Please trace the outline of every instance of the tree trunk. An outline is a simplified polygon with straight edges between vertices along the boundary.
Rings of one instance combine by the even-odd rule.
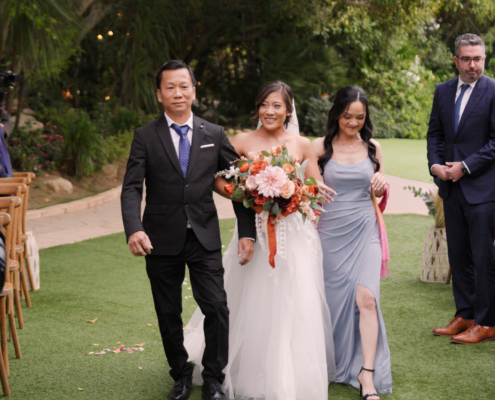
[[[14,27],[13,50],[11,62],[11,69],[14,74],[17,66],[18,39],[19,37],[19,24],[15,22],[17,17],[20,6],[20,0],[17,5],[16,14],[13,19]],[[9,88],[7,90],[6,103],[5,101],[7,111],[10,113],[11,111],[11,105],[13,93],[13,90]]]
[[[18,101],[17,114],[14,129],[15,132],[18,129],[21,117],[23,106],[24,83],[25,85],[24,80],[22,80],[19,85],[18,96]],[[21,74],[24,74],[24,70],[21,70]]]

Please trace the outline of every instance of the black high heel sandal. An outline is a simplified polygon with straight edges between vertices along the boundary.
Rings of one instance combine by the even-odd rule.
[[[359,380],[359,376],[363,370],[374,373],[376,371],[373,369],[369,369],[362,367],[358,375],[358,377],[357,379],[360,385],[360,398],[361,396],[363,400],[367,400],[370,397],[377,397],[380,399],[379,395],[377,393],[373,393],[365,394],[363,397],[362,385],[360,381]]]

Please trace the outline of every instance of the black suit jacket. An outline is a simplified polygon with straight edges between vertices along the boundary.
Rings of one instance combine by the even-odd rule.
[[[461,178],[459,183],[466,199],[471,204],[478,204],[490,201],[495,201],[495,80],[482,74],[475,87],[463,112],[457,132],[455,132],[454,110],[458,79],[456,78],[438,85],[435,92],[427,137],[428,161],[430,172],[432,165],[455,161],[464,161],[471,173]],[[439,195],[445,200],[449,194],[450,181],[443,181],[435,176],[435,182],[439,188]]]
[[[183,248],[186,236],[188,219],[198,239],[205,248],[210,251],[221,249],[221,242],[218,217],[212,193],[215,172],[230,168],[230,162],[239,157],[221,127],[194,116],[193,121],[193,133],[187,175],[184,179],[182,171],[165,116],[161,117],[145,126],[135,130],[123,185],[121,199],[123,220],[127,238],[136,231],[144,231],[150,238],[153,248],[152,255],[178,255]],[[239,237],[256,237],[254,210],[246,209],[241,203],[233,202],[238,222]],[[143,180],[146,180],[146,207],[141,221],[141,203],[143,191]]]

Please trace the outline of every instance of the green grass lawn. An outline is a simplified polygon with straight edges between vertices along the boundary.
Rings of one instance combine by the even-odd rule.
[[[400,139],[378,139],[382,149],[385,173],[391,175],[423,182],[434,182],[428,171],[428,167],[426,145],[426,140]]]
[[[19,332],[24,359],[16,360],[10,347],[11,374],[9,378],[13,398],[26,400],[43,399],[165,399],[172,384],[162,346],[143,259],[130,256],[123,234],[116,234],[75,244],[62,246],[41,251],[41,290],[32,293],[33,308],[24,310],[26,328]],[[384,399],[493,399],[495,395],[495,342],[472,346],[452,345],[447,338],[435,337],[430,333],[433,328],[446,323],[453,316],[454,308],[451,287],[443,284],[426,284],[418,281],[422,242],[432,218],[407,215],[385,216],[390,239],[392,277],[382,280],[381,302],[392,355],[393,393]],[[127,346],[144,343],[145,351],[128,354],[84,355],[89,352],[116,348],[118,342]],[[358,399],[358,390],[333,383],[329,390],[329,399]],[[222,220],[222,240],[226,245],[230,238],[234,220]],[[195,309],[194,300],[185,298],[183,317],[186,323]],[[198,400],[201,396],[200,389],[195,387],[191,399]],[[190,285],[183,285],[183,296],[191,296]],[[95,323],[86,322],[97,318]]]

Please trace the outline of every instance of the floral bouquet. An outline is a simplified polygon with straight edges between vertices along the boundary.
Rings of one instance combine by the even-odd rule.
[[[322,198],[317,181],[312,177],[305,179],[304,175],[308,159],[299,164],[297,157],[289,155],[287,149],[285,145],[272,147],[270,153],[266,151],[256,152],[249,152],[247,158],[243,156],[240,160],[233,161],[238,165],[232,165],[229,170],[220,171],[216,175],[225,177],[229,183],[225,185],[224,190],[234,199],[243,199],[243,203],[246,208],[252,207],[259,214],[263,212],[268,213],[267,224],[267,230],[270,253],[269,260],[271,266],[275,267],[274,258],[277,250],[275,230],[276,224],[289,215],[296,212],[300,212],[304,221],[308,218],[311,222],[316,222],[316,214],[324,210],[318,203]]]

